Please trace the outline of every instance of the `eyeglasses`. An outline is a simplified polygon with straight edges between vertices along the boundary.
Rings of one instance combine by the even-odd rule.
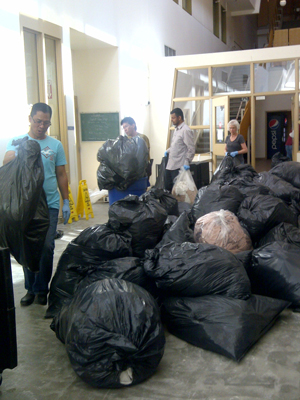
[[[35,120],[36,119],[32,118],[33,122],[38,125],[44,125],[42,126],[47,127],[51,126],[51,122],[49,121],[43,121],[39,119]]]

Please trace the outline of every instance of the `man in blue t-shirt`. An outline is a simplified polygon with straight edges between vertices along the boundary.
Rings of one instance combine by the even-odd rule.
[[[60,141],[46,134],[51,122],[52,110],[50,106],[44,103],[37,103],[32,106],[31,113],[29,117],[30,127],[28,134],[23,135],[13,138],[7,146],[3,164],[7,164],[17,156],[18,148],[11,143],[16,140],[26,137],[30,140],[34,140],[38,142],[41,149],[41,153],[44,169],[44,182],[43,187],[46,195],[49,212],[50,223],[42,253],[38,273],[34,273],[23,267],[27,293],[21,300],[21,306],[27,306],[32,304],[35,299],[38,304],[47,305],[48,286],[51,279],[53,267],[54,241],[56,233],[60,203],[60,197],[58,187],[63,199],[63,206],[62,210],[65,225],[70,217],[70,211],[68,195],[68,179],[65,169],[66,159],[63,147]]]

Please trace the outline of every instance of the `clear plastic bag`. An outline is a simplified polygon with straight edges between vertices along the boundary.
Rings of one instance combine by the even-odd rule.
[[[184,202],[188,203],[193,204],[197,194],[197,188],[194,181],[192,176],[190,170],[186,170],[182,166],[178,175],[175,179],[174,181],[174,185],[172,189],[172,194],[178,201],[179,202]]]
[[[223,248],[234,253],[250,250],[252,249],[252,243],[250,237],[243,229],[239,223],[238,219],[231,211],[220,209],[222,210],[208,213],[197,220],[194,231],[195,242],[212,244]]]

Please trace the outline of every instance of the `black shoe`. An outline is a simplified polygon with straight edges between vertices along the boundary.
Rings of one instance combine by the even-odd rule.
[[[55,239],[59,239],[63,237],[64,233],[62,230],[57,230],[56,232]]]
[[[46,305],[47,303],[47,294],[38,294],[36,299],[36,303],[42,305]]]
[[[34,301],[35,297],[35,294],[28,292],[27,293],[20,301],[21,306],[27,306],[31,305]]]

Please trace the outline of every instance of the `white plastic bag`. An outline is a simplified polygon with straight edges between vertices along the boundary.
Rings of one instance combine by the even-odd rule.
[[[102,189],[103,190],[96,189],[95,188],[93,192],[91,189],[88,189],[90,198],[92,204],[96,203],[96,202],[104,197],[107,197],[108,195],[108,190]]]
[[[175,179],[174,181],[174,185],[172,189],[172,194],[178,201],[179,202],[184,202],[188,203],[193,204],[196,196],[197,194],[197,188],[194,181],[192,176],[190,170],[186,170],[182,166],[178,175]]]

